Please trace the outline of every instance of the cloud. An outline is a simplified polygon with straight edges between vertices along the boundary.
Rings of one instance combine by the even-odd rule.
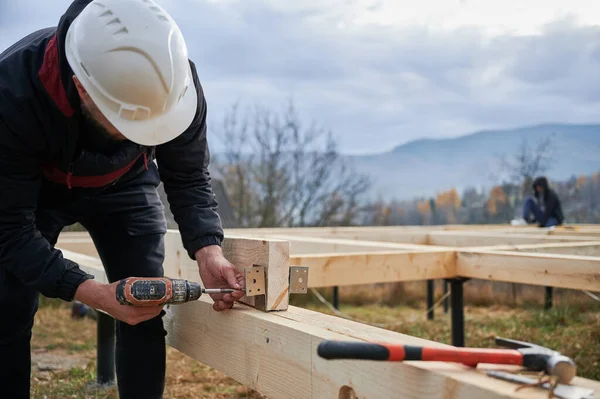
[[[237,101],[249,105],[257,103],[281,110],[291,96],[304,118],[333,130],[343,150],[354,153],[383,151],[414,138],[455,136],[479,129],[508,127],[545,122],[596,122],[600,120],[600,29],[568,15],[550,14],[542,21],[539,13],[519,15],[519,25],[499,29],[512,20],[508,14],[499,22],[494,15],[475,14],[476,6],[464,1],[462,6],[449,2],[442,11],[452,13],[444,20],[439,11],[421,19],[418,10],[402,14],[387,1],[346,0],[289,2],[249,0],[159,0],[179,24],[187,40],[191,57],[196,64],[208,101],[212,136],[218,134],[218,125],[225,109]],[[32,0],[21,0],[0,11],[0,46],[4,46],[29,30],[56,23],[69,2],[64,0],[48,0],[36,5]],[[399,23],[383,23],[386,16],[392,21],[397,14]],[[509,11],[498,4],[496,16]],[[531,26],[527,25],[524,15],[531,15]],[[34,13],[24,11],[34,4]]]

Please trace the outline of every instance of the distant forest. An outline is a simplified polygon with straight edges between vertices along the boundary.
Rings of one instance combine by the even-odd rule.
[[[461,195],[454,189],[442,191],[434,198],[422,198],[409,201],[376,202],[367,206],[362,224],[371,225],[425,225],[448,224],[498,224],[509,223],[514,217],[520,217],[524,199],[533,193],[529,186],[506,183],[492,188],[489,192],[481,192],[473,188],[465,190]],[[600,223],[600,209],[597,204],[600,197],[600,171],[590,176],[573,177],[566,181],[551,181],[551,186],[558,194],[561,200],[566,219],[565,223]]]

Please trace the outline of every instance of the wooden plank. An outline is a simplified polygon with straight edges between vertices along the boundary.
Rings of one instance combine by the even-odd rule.
[[[600,291],[600,258],[571,255],[549,254],[539,253],[535,254],[505,251],[459,251],[457,255],[456,272],[458,276],[488,280],[518,283],[595,291]]]
[[[456,247],[469,247],[482,246],[505,245],[537,244],[563,242],[572,242],[593,241],[598,239],[594,237],[579,236],[581,237],[539,235],[527,234],[509,234],[476,232],[468,232],[464,231],[458,232],[439,231],[428,233],[429,240],[428,241],[429,245],[437,246]]]
[[[547,392],[537,389],[515,392],[516,385],[487,377],[480,370],[450,363],[411,362],[326,361],[316,354],[318,344],[323,340],[370,341],[374,339],[404,344],[417,342],[411,337],[346,321],[345,326],[351,325],[349,336],[337,328],[340,319],[310,311],[299,312],[293,307],[283,313],[261,313],[244,306],[219,314],[213,313],[209,303],[202,301],[170,307],[165,318],[166,339],[169,345],[206,365],[225,372],[228,376],[270,398],[293,399],[316,398],[350,398],[373,399],[398,397],[409,398],[547,398]],[[599,383],[578,377],[573,383],[600,388]],[[418,340],[421,344],[440,347],[439,343]],[[294,312],[294,318],[286,317]],[[508,367],[494,367],[502,370]]]
[[[57,248],[61,250],[63,257],[72,261],[78,264],[81,269],[90,274],[94,276],[94,280],[101,283],[109,283],[108,277],[106,275],[103,264],[99,258],[71,251],[57,246]]]
[[[332,238],[290,233],[294,229],[284,229],[287,233],[277,233],[274,231],[279,229],[235,229],[227,230],[226,236],[235,237],[252,237],[262,239],[275,239],[289,241],[292,254],[305,254],[341,252],[359,252],[395,249],[411,250],[430,249],[430,246],[421,244],[397,243],[386,241],[370,241],[346,238]],[[77,236],[72,233],[63,233],[60,237],[59,242],[77,249],[84,253],[94,254],[95,248],[88,234],[77,233]],[[176,230],[169,230],[169,234],[177,234]],[[361,230],[352,229],[347,231],[359,231]],[[317,230],[316,234],[320,231],[326,230]],[[365,231],[372,231],[368,229]]]
[[[309,274],[308,287],[321,287],[393,282],[450,278],[455,276],[455,252],[438,249],[432,249],[428,252],[422,251],[398,251],[367,253],[333,254],[321,254],[298,256],[293,256],[290,260],[291,264],[309,267]]]
[[[452,363],[416,362],[402,362],[328,361],[317,356],[316,348],[323,339],[362,341],[380,341],[393,343],[444,347],[445,345],[290,306],[287,312],[260,312],[246,305],[236,305],[232,311],[218,313],[213,311],[211,299],[204,297],[197,302],[166,307],[165,325],[167,344],[204,364],[221,371],[230,377],[270,398],[295,399],[330,397],[373,399],[395,397],[401,392],[403,397],[436,399],[485,397],[490,398],[547,398],[547,391],[535,388],[515,393],[515,384],[486,377],[482,371],[493,367],[485,364],[476,369]],[[106,279],[99,259],[63,250],[65,256],[77,262],[82,269],[94,274],[100,282]],[[600,382],[577,377],[573,383],[596,390],[595,399],[600,399]],[[498,369],[507,369],[502,366],[492,366]]]
[[[310,267],[309,287],[322,287],[447,278],[458,275],[488,280],[600,291],[598,284],[598,260],[594,258],[600,251],[600,242],[554,242],[539,244],[511,245],[460,249],[459,255],[441,248],[432,248],[428,251],[400,251],[380,250],[361,253],[331,253],[294,256],[288,260],[285,255],[286,240],[264,240],[256,238],[231,237],[224,242],[226,257],[240,268],[250,267],[254,264],[273,264],[280,280],[271,279],[270,290],[278,295],[271,299],[267,308],[262,297],[245,298],[243,302],[265,310],[285,310],[289,299],[288,285],[288,267],[290,263]],[[183,248],[178,231],[170,230],[166,239],[167,255],[165,261],[166,273],[178,277],[200,282],[197,264],[189,258]],[[62,248],[83,252],[89,255],[95,255],[93,244],[80,236],[75,238],[64,238],[59,241]],[[578,257],[565,257],[560,254],[580,255]],[[333,243],[347,241],[336,239],[329,239]],[[367,243],[363,245],[381,245],[378,243]]]
[[[387,226],[375,228],[369,227],[337,228],[313,228],[273,229],[236,229],[228,230],[226,234],[261,237],[291,235],[298,237],[325,238],[341,238],[357,240],[391,242],[424,245],[428,244],[427,234],[430,229],[409,228],[411,229],[399,229]]]
[[[353,239],[315,237],[309,237],[290,235],[273,234],[267,236],[270,238],[285,240],[290,242],[291,246],[291,256],[307,254],[328,253],[376,252],[394,250],[410,250],[414,251],[421,250],[427,251],[431,250],[431,246],[405,243],[396,243],[380,241],[370,241]],[[451,251],[452,248],[445,248]]]
[[[99,256],[96,248],[90,236],[88,235],[81,235],[80,237],[66,236],[61,235],[57,241],[56,248],[63,248],[72,252],[84,254],[90,256],[97,257]]]
[[[600,237],[600,229],[584,229],[582,230],[575,230],[571,231],[567,230],[551,230],[547,233],[550,235],[573,236],[576,237],[596,237],[596,238]]]
[[[600,241],[584,242],[566,242],[538,244],[518,245],[504,245],[485,247],[474,247],[466,248],[467,250],[488,251],[508,251],[534,253],[551,253],[571,255],[590,256],[600,256]]]
[[[470,229],[469,232],[488,232],[493,231],[493,233],[506,234],[522,234],[545,235],[553,235],[579,237],[581,236],[588,237],[600,237],[600,229],[595,227],[593,228],[583,228],[559,226],[559,227],[548,228],[532,227],[510,227],[503,229],[496,229],[492,230],[486,229]]]

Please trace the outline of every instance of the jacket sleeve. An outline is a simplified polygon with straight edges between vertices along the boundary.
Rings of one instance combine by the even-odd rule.
[[[211,186],[211,179],[208,169],[210,161],[210,153],[207,141],[207,127],[206,122],[207,110],[203,90],[198,79],[193,63],[190,62],[198,96],[198,105],[195,117],[189,128],[182,134],[175,139],[156,148],[156,157],[160,175],[171,211],[181,233],[183,244],[191,259],[195,259],[195,253],[200,249],[209,245],[221,245],[223,238],[223,230],[221,221],[218,211],[218,204]]]
[[[45,296],[71,301],[79,285],[84,281],[94,277],[81,270],[77,264],[63,257],[61,252],[51,246],[36,227],[35,212],[41,183],[38,165],[32,150],[22,143],[18,135],[8,127],[0,114],[0,266],[13,275],[26,286],[32,287]]]

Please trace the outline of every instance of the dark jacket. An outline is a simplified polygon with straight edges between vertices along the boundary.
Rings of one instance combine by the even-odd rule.
[[[188,254],[193,259],[198,249],[211,244],[221,245],[223,232],[215,198],[211,188],[208,167],[210,157],[206,137],[206,102],[194,65],[190,60],[199,100],[197,112],[192,124],[181,136],[164,145],[146,148],[127,141],[114,147],[104,146],[102,140],[90,140],[95,137],[93,127],[87,126],[81,116],[79,97],[72,78],[73,73],[66,60],[64,46],[65,35],[70,24],[91,0],[75,0],[61,18],[57,27],[40,30],[27,36],[0,54],[0,201],[0,266],[7,269],[25,284],[33,287],[46,296],[72,300],[78,285],[87,278],[74,262],[67,260],[43,238],[37,229],[34,216],[42,184],[53,176],[68,177],[69,187],[62,186],[68,194],[73,196],[98,192],[133,178],[146,170],[148,163],[156,159],[161,179]],[[82,176],[105,176],[119,170],[127,171],[122,177],[91,187],[77,185]]]
[[[556,192],[549,187],[548,180],[544,177],[539,177],[534,180],[533,184],[534,194],[537,199],[540,200],[540,195],[542,196],[544,207],[543,217],[542,220],[536,220],[536,221],[540,227],[544,227],[546,224],[549,218],[554,217],[560,226],[564,220],[564,215],[562,209],[561,202]],[[541,186],[543,189],[541,194],[536,191],[536,186]]]

